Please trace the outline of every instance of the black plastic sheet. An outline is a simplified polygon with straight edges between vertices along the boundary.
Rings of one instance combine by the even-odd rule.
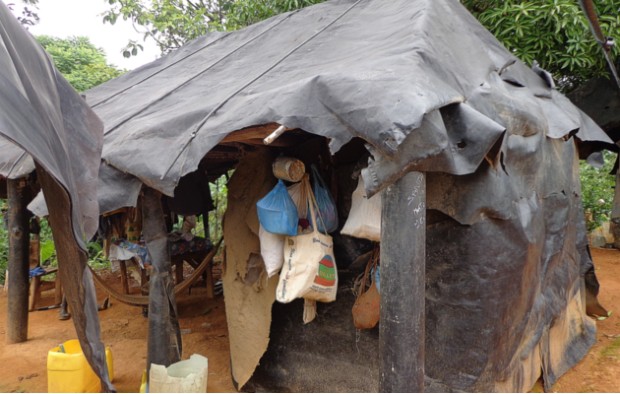
[[[86,266],[87,260],[85,241],[95,233],[98,223],[98,209],[96,193],[96,183],[102,146],[102,123],[82,99],[54,67],[46,53],[19,23],[4,4],[0,2],[0,134],[3,139],[0,143],[0,176],[15,178],[26,176],[36,168],[38,179],[47,195],[51,224],[59,262],[59,274],[71,308],[78,338],[87,360],[101,379],[103,390],[114,391],[108,375],[103,344],[101,340],[94,285]]]
[[[507,108],[515,119],[544,117],[550,126],[550,133],[565,133],[568,126],[583,141],[608,140],[601,130],[588,122],[574,106],[551,88],[545,72],[535,73],[514,57],[456,1],[422,1],[334,0],[298,11],[280,15],[236,32],[207,34],[164,57],[86,92],[86,99],[105,124],[104,161],[119,170],[134,175],[145,184],[171,197],[181,176],[196,170],[201,159],[229,133],[247,127],[275,122],[327,137],[333,154],[354,137],[364,138],[374,152],[378,178],[367,184],[367,190],[379,190],[411,168],[460,174],[473,172],[506,126],[482,111],[483,104],[471,105],[472,95],[478,95],[483,103],[498,97],[484,97],[488,86],[504,89],[498,98],[510,102]],[[444,126],[435,122],[432,130],[425,127],[435,111],[440,111],[448,123]],[[522,101],[510,101],[514,91],[520,88],[528,94]],[[527,114],[535,106],[535,113]]]
[[[169,55],[87,92],[85,98],[105,124],[103,158],[111,170],[126,174],[115,187],[132,182],[135,196],[138,181],[171,197],[181,177],[195,170],[205,155],[232,131],[275,122],[328,138],[333,154],[356,136],[365,141],[372,156],[364,173],[367,192],[377,193],[409,171],[426,171],[428,196],[427,291],[427,378],[430,391],[526,391],[542,370],[548,386],[584,355],[594,339],[594,324],[585,316],[583,276],[591,266],[586,251],[584,218],[581,212],[577,159],[589,155],[588,145],[604,146],[612,141],[584,114],[554,89],[548,74],[539,69],[531,70],[508,51],[455,0],[366,0],[335,0],[278,16],[234,33],[213,33],[197,39]],[[323,391],[325,386],[303,386],[290,374],[275,383],[304,391]],[[271,338],[278,350],[294,348],[295,333]],[[344,358],[334,364],[347,366],[350,373],[357,371],[353,358]],[[123,206],[109,193],[108,206]],[[295,369],[295,363],[287,358],[284,368]],[[330,325],[316,325],[319,334]],[[159,292],[165,296],[165,279]],[[326,347],[331,358],[337,353]]]

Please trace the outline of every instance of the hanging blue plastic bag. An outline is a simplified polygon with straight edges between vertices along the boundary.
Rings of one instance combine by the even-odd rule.
[[[317,227],[320,232],[329,233],[335,231],[338,227],[338,215],[336,205],[330,192],[314,164],[311,167],[313,175],[313,190],[319,211],[318,214],[320,218],[319,218]]]
[[[298,217],[297,209],[287,190],[282,180],[279,180],[275,187],[264,197],[256,203],[259,221],[263,228],[270,233],[293,236],[297,235]]]

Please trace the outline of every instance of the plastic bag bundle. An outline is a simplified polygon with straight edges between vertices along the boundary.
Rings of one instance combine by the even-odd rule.
[[[285,238],[284,253],[285,259],[276,292],[276,300],[283,303],[287,303],[299,298],[303,298],[309,301],[331,302],[336,299],[338,283],[337,269],[333,252],[333,244],[332,237],[318,231],[317,220],[318,212],[314,209],[318,206],[308,185],[307,190],[312,227],[312,232]],[[311,321],[315,315],[314,308],[307,302],[305,317],[305,322]],[[307,178],[301,181],[307,183]]]
[[[323,180],[314,164],[311,166],[313,178],[313,191],[318,207],[318,215],[323,220],[319,220],[318,227],[318,231],[327,233],[335,231],[338,227],[338,215],[336,205],[332,196],[328,188]]]
[[[293,236],[297,234],[298,218],[297,208],[290,196],[282,180],[279,180],[275,187],[264,197],[256,203],[259,221],[265,230],[274,234],[288,235]]]

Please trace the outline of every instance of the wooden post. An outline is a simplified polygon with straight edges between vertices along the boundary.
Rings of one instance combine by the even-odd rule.
[[[174,284],[172,279],[171,260],[168,247],[168,237],[160,193],[150,188],[145,188],[142,208],[143,216],[143,234],[152,262],[152,268],[149,281],[149,307],[148,311],[149,323],[147,359],[147,371],[150,370],[151,363],[167,366],[180,360],[182,351],[180,329],[177,318],[176,302],[174,292]]]
[[[28,326],[29,271],[29,215],[26,208],[28,201],[27,180],[24,178],[15,180],[7,179],[8,215],[9,243],[9,254],[8,269],[10,274],[9,279],[7,317],[7,343],[19,343],[27,340]]]
[[[31,234],[29,242],[29,270],[39,266],[40,266],[40,227],[37,220],[31,220],[29,226],[29,233]],[[28,310],[32,311],[34,310],[40,295],[40,289],[41,277],[39,276],[31,278],[29,288],[29,305]]]
[[[379,392],[424,392],[425,330],[425,253],[426,223],[426,190],[425,173],[410,172],[385,190],[382,195],[381,274],[380,288],[381,298],[380,326],[379,335],[380,373]]]
[[[119,260],[119,265],[121,276],[121,282],[124,294],[129,294],[128,274],[125,260]]]
[[[183,271],[184,265],[184,260],[182,256],[175,260],[175,274],[176,282],[177,284],[182,282],[184,277],[184,269]]]

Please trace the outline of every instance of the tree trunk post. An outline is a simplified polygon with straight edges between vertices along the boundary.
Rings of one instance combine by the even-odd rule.
[[[410,172],[393,184],[387,187],[382,196],[381,273],[380,291],[381,301],[379,339],[380,371],[379,392],[424,392],[425,332],[425,249],[426,227],[426,182],[424,173]]]
[[[147,371],[150,371],[151,363],[167,366],[180,360],[182,351],[180,329],[177,318],[176,302],[174,292],[174,284],[172,279],[171,260],[168,247],[168,237],[161,200],[161,194],[156,190],[145,188],[142,210],[143,214],[143,235],[151,258],[152,267],[149,280],[149,305],[148,314],[149,322],[147,360]]]
[[[26,207],[28,202],[27,181],[24,177],[20,179],[7,179],[8,212],[9,250],[8,268],[9,274],[7,321],[7,343],[19,343],[27,340],[28,328],[29,267],[29,215]]]

